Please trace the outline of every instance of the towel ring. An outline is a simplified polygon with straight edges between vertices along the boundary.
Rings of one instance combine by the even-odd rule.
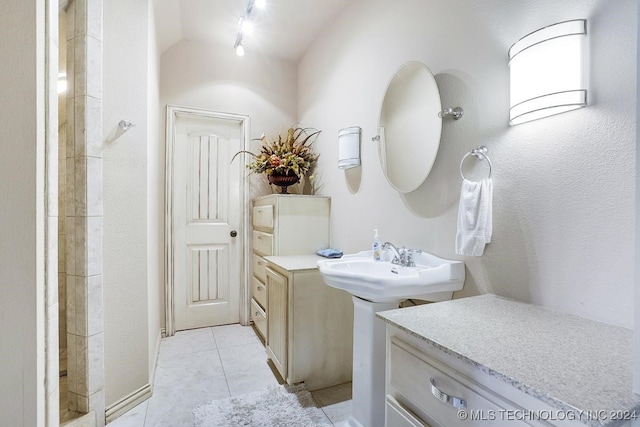
[[[459,168],[461,179],[466,179],[463,173],[463,164],[466,158],[471,155],[474,156],[480,160],[487,160],[489,167],[489,174],[487,178],[490,178],[492,173],[492,165],[491,161],[487,155],[489,149],[485,146],[481,146],[473,149],[465,154],[461,160]]]

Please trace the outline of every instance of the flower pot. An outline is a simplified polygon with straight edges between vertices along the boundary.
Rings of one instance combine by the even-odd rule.
[[[272,173],[268,175],[268,179],[271,184],[276,185],[281,187],[281,194],[288,194],[287,187],[296,183],[299,181],[299,177],[295,174],[291,175],[281,175]]]

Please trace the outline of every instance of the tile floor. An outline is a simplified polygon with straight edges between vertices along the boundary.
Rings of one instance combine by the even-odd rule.
[[[237,324],[179,332],[174,336],[161,341],[155,377],[154,392],[152,397],[110,423],[107,427],[192,427],[192,410],[197,406],[215,400],[261,390],[279,383],[268,365],[265,349],[252,327],[244,327]],[[344,424],[351,411],[351,383],[312,392],[312,396],[334,426]]]

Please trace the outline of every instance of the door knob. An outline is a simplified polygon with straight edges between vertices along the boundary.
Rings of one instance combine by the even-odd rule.
[[[232,237],[236,237],[238,233],[237,232],[236,230],[232,230],[230,233],[231,238]]]

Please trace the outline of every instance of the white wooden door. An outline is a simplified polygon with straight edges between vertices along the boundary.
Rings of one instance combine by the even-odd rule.
[[[233,155],[242,148],[243,126],[241,121],[182,113],[175,115],[172,188],[173,234],[173,261],[175,330],[180,330],[239,322],[242,257],[242,238],[240,232],[243,204],[241,199],[242,173],[240,161],[231,162]]]

